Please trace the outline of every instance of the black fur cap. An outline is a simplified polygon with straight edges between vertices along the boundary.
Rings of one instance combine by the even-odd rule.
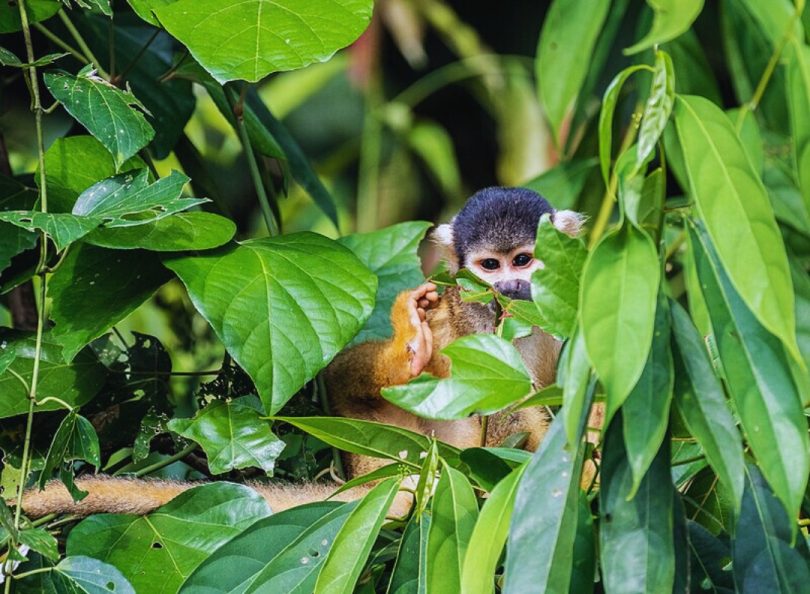
[[[524,188],[502,187],[489,187],[479,191],[469,198],[465,205],[452,222],[454,247],[461,267],[465,265],[465,256],[471,250],[484,247],[506,254],[518,246],[535,241],[537,228],[541,216],[546,213],[553,214],[555,210],[544,198],[534,191]]]

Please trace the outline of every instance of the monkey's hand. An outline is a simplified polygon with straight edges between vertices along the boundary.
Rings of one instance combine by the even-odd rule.
[[[426,312],[437,304],[439,300],[439,296],[433,283],[426,283],[411,291],[401,293],[396,300],[392,309],[392,320],[395,336],[395,343],[403,343],[408,355],[411,378],[419,375],[431,360],[433,349],[433,336],[426,318]]]

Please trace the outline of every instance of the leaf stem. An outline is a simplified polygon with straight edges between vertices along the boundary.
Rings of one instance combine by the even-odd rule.
[[[48,402],[56,402],[69,411],[74,410],[74,407],[63,400],[57,397],[49,396],[45,398],[36,402],[36,406],[42,406]]]
[[[141,477],[161,469],[175,462],[180,460],[196,450],[198,447],[197,443],[192,443],[173,455],[163,459],[155,463],[140,469],[133,474],[137,477]]]
[[[42,567],[22,573],[14,575],[13,577],[18,580],[32,575],[49,572],[53,571],[56,567]],[[10,583],[10,579],[9,581],[6,583]]]
[[[124,80],[126,76],[137,63],[147,50],[162,30],[156,29],[154,32],[123,70],[120,74],[116,75],[116,79]]]
[[[332,415],[329,404],[328,398],[328,394],[323,377],[323,374],[317,374],[315,381],[315,386],[319,400],[325,414],[330,416]],[[342,462],[342,458],[340,452],[336,447],[331,447],[333,460],[332,460],[335,471],[341,480],[345,481],[347,476]]]
[[[70,45],[40,23],[33,23],[33,27],[58,47],[64,50],[74,57],[77,60],[83,64],[89,63],[88,59],[76,49]]]
[[[88,60],[88,61],[93,63],[99,75],[105,79],[110,81],[110,76],[102,67],[99,61],[87,44],[82,36],[63,9],[60,9],[57,14],[72,37]]]

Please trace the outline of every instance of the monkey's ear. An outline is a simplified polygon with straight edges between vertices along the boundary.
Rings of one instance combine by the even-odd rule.
[[[578,236],[586,219],[584,215],[570,210],[560,210],[553,213],[551,217],[553,225],[560,231],[572,237]]]
[[[449,272],[453,274],[457,273],[459,268],[458,258],[455,249],[454,238],[453,221],[447,224],[442,224],[435,228],[430,235],[430,239],[436,244],[441,256],[447,263]]]

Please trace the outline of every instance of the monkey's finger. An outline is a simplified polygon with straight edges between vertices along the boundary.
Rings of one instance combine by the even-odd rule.
[[[423,309],[427,309],[431,304],[431,303],[428,299],[424,298],[420,299],[419,298],[418,305],[419,307]]]
[[[433,339],[432,332],[429,325],[427,321],[424,321],[422,324],[423,335],[425,344],[425,349],[429,359],[433,351]]]
[[[420,322],[424,322],[426,319],[426,310],[421,307],[417,308],[417,310],[420,320]]]

